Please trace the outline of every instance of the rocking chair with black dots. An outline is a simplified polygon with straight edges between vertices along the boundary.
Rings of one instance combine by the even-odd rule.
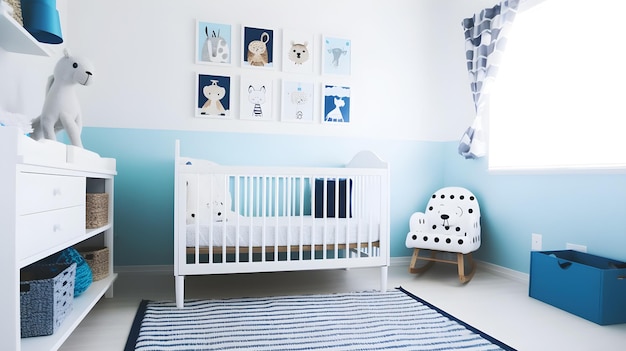
[[[475,264],[471,254],[480,247],[481,241],[480,211],[477,199],[469,190],[459,187],[445,187],[435,192],[430,199],[424,212],[415,212],[410,219],[410,230],[406,239],[406,247],[414,249],[409,268],[409,273],[422,273],[429,269],[435,262],[439,262],[457,264],[460,283],[468,283],[475,274]]]

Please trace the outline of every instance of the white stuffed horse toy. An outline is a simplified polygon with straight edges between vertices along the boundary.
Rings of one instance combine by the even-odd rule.
[[[32,138],[38,140],[43,138],[52,140],[56,140],[56,133],[64,128],[72,145],[83,148],[81,139],[82,125],[82,117],[79,102],[74,87],[78,84],[86,86],[92,83],[93,77],[91,64],[86,60],[74,56],[70,56],[66,49],[64,55],[55,66],[53,75],[48,80],[45,99],[41,115],[33,120],[33,131]]]

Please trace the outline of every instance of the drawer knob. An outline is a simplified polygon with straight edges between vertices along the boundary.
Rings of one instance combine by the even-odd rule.
[[[62,188],[54,188],[53,191],[53,196],[60,196],[62,192],[61,189]]]
[[[53,232],[57,232],[61,231],[61,225],[59,224],[54,224],[53,227]]]

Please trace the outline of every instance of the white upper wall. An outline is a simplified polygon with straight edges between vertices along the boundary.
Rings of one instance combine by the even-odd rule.
[[[40,114],[44,99],[47,81],[53,70],[57,58],[19,54],[6,51],[0,46],[0,112],[5,111],[22,114],[34,118]],[[57,0],[57,8],[59,12],[63,37],[66,37],[67,24],[66,17],[68,0]],[[43,44],[52,52],[59,55],[62,51],[62,45],[51,45]],[[0,36],[6,34],[0,32]]]
[[[161,0],[119,0],[97,1],[59,0],[59,9],[62,13],[65,46],[74,54],[89,58],[95,65],[95,83],[88,87],[78,87],[86,127],[229,131],[268,133],[327,135],[434,141],[457,140],[472,119],[473,109],[465,65],[461,20],[495,1],[439,0],[338,1],[222,0],[191,0],[176,2]],[[308,76],[320,90],[323,83],[345,84],[351,87],[351,121],[350,125],[300,124],[280,122],[280,81],[297,77],[280,71],[280,55],[276,55],[277,68],[273,71],[241,68],[241,48],[233,48],[234,63],[230,68],[195,64],[195,19],[232,24],[234,43],[240,43],[241,25],[264,27],[275,29],[276,54],[282,51],[282,29],[307,31],[315,36],[318,53],[322,35],[347,37],[352,40],[352,75],[348,78],[322,75],[318,56],[314,74]],[[0,79],[0,94],[7,95],[0,103],[16,112],[38,114],[42,103],[45,80],[61,52],[49,59],[22,59],[22,55],[6,53],[0,50],[0,72],[11,79]],[[196,72],[232,76],[234,120],[199,119],[194,117]],[[238,121],[239,78],[244,75],[260,75],[274,79],[275,89],[274,122]],[[27,93],[10,94],[18,84]],[[317,104],[316,114],[319,119],[321,104]],[[28,78],[32,70],[39,72]]]

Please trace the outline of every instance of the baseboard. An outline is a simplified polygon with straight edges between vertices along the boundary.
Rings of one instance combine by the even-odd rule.
[[[478,260],[476,260],[478,268],[496,275],[523,283],[529,283],[529,274],[524,273],[500,266],[490,263]],[[115,266],[114,271],[118,273],[142,273],[173,274],[174,270],[174,265],[134,265],[132,266]],[[390,266],[402,266],[406,267],[410,264],[411,256],[404,256],[400,257],[391,257],[390,262]]]
[[[120,273],[174,273],[174,265],[130,265],[128,266],[115,266],[114,271]],[[390,262],[390,266],[408,266],[410,262],[411,256],[407,256],[405,257],[391,257]]]
[[[529,282],[529,274],[514,270],[504,267],[490,263],[478,260],[476,260],[477,265],[478,269],[484,270],[496,275],[523,283],[528,284]]]
[[[403,266],[408,267],[410,263],[411,259],[411,256],[403,256],[401,257],[391,257],[390,260],[390,266]]]
[[[168,273],[173,275],[174,269],[174,265],[133,265],[129,266],[115,266],[113,270],[117,273],[157,273],[159,274]]]
[[[528,274],[490,263],[478,260],[475,261],[477,265],[477,269],[483,270],[499,276],[505,278],[517,281],[522,283],[529,284],[529,276]],[[392,266],[406,266],[407,268],[410,263],[411,256],[406,256],[402,257],[391,257],[390,264]]]

